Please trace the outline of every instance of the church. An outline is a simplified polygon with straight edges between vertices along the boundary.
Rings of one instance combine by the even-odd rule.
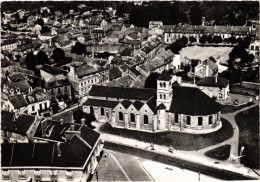
[[[221,127],[220,114],[221,110],[219,104],[199,89],[192,87],[186,87],[180,86],[176,80],[166,72],[164,72],[157,78],[157,89],[143,88],[128,88],[93,85],[89,93],[88,98],[84,104],[83,102],[83,110],[85,113],[94,114],[97,120],[104,120],[110,123],[113,127],[152,132],[172,130],[170,131],[199,132],[206,130],[209,132],[214,131],[217,127]]]

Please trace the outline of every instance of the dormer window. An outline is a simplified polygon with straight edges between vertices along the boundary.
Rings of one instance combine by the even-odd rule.
[[[57,170],[51,170],[50,172],[50,176],[51,180],[55,180],[53,181],[57,180]]]
[[[10,180],[10,177],[9,170],[4,169],[3,171],[2,169],[2,176],[3,180]]]
[[[14,93],[14,90],[12,89],[10,89],[10,93]]]
[[[21,169],[18,171],[18,178],[21,179],[26,179],[25,170]]]
[[[42,176],[41,171],[37,169],[34,171],[34,177],[36,181],[41,180]]]

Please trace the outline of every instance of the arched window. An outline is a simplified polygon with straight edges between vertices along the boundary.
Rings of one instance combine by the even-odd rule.
[[[166,100],[166,95],[164,93],[164,100]]]
[[[162,94],[160,94],[160,99],[162,99]]]
[[[198,117],[198,126],[202,126],[202,117]]]
[[[123,113],[121,112],[119,112],[119,120],[122,121],[123,121]]]
[[[101,111],[101,115],[104,116],[105,114],[104,108],[102,106]]]
[[[90,108],[90,114],[94,114],[94,109],[91,105]]]
[[[191,121],[191,117],[189,116],[187,116],[186,119],[186,125],[190,125]]]
[[[163,87],[166,87],[166,83],[164,81],[163,83]]]
[[[160,81],[160,87],[162,87],[162,83]]]
[[[148,116],[146,115],[144,115],[144,124],[148,124]]]
[[[213,122],[213,117],[211,116],[210,115],[208,119],[208,123],[210,126]]]
[[[131,119],[131,122],[135,122],[135,116],[132,112],[130,115]]]

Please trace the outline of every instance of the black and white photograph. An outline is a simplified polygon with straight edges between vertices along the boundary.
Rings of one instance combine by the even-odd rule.
[[[0,36],[1,78],[1,169],[0,182],[102,182],[126,181],[137,182],[175,182],[256,181],[260,180],[260,151],[259,92],[260,88],[259,73],[259,24],[259,1],[229,1],[211,0],[183,1],[179,0],[165,1],[139,1],[135,0],[123,1],[50,1],[12,1],[4,0],[0,2],[1,18]]]

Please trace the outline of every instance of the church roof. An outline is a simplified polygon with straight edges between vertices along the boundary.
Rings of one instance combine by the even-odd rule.
[[[191,87],[190,87],[173,86],[173,93],[172,102],[169,111],[175,113],[185,114],[190,115],[204,115],[215,114],[219,112],[220,110],[220,105],[207,95],[203,92],[197,88]]]
[[[106,107],[110,108],[114,108],[118,103],[118,101],[103,100],[95,99],[91,99],[91,98],[87,100],[83,105],[98,106]]]
[[[132,103],[132,102],[128,100],[125,100],[120,103],[125,107],[126,110]]]
[[[138,110],[140,110],[144,104],[145,103],[143,103],[139,101],[135,101],[133,104],[134,107]]]
[[[158,110],[162,110],[166,109],[166,107],[162,102],[160,105],[155,108]]]
[[[155,95],[156,91],[155,89],[139,88],[132,88],[116,87],[112,87],[96,85],[93,85],[89,93],[90,96],[108,97],[115,98],[127,99],[144,100],[148,100]]]
[[[164,71],[163,71],[161,75],[159,76],[157,80],[168,81],[170,81],[172,78],[168,72]]]

